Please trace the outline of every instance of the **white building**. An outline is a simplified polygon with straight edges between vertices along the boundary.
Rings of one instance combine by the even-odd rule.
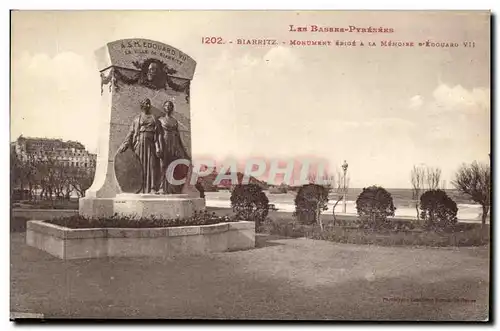
[[[96,163],[96,154],[89,153],[81,142],[71,141],[64,141],[60,139],[34,138],[27,138],[20,136],[15,142],[11,143],[11,147],[21,160],[26,160],[30,157],[36,157],[42,159],[53,158],[56,162],[60,162],[66,166],[84,168],[94,168]]]

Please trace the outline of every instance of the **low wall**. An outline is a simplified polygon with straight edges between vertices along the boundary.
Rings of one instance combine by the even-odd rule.
[[[139,257],[144,256],[169,257],[181,255],[200,255],[209,253],[249,249],[255,247],[255,223],[245,221],[196,226],[161,228],[99,228],[73,229],[59,226],[42,221],[34,220],[27,222],[26,241],[28,245],[45,251],[54,256],[64,259],[97,258],[104,257]]]
[[[12,216],[17,217],[22,217],[28,219],[36,219],[51,220],[57,218],[69,217],[71,216],[78,215],[78,210],[74,209],[20,209],[14,208],[16,209],[12,209]]]

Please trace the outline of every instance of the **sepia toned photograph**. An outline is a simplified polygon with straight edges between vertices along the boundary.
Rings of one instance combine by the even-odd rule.
[[[11,10],[10,23],[10,321],[48,321],[58,319],[100,319],[264,321],[491,322],[490,260],[491,186],[491,11],[447,11],[219,10],[81,11]]]

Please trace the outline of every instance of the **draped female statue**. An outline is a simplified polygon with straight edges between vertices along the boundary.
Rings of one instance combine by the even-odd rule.
[[[162,105],[166,115],[161,117],[158,120],[161,127],[161,161],[162,177],[161,184],[164,194],[178,194],[182,192],[182,185],[174,185],[169,183],[167,174],[168,166],[174,161],[180,159],[185,159],[190,160],[190,157],[187,152],[180,137],[179,126],[179,122],[172,116],[174,111],[174,105],[172,101],[167,101]],[[173,178],[180,179],[184,178],[187,174],[187,168],[183,165],[178,165],[174,170]]]

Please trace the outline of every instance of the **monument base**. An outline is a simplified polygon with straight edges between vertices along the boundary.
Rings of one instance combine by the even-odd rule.
[[[79,199],[79,215],[90,218],[95,218],[110,217],[114,215],[114,206],[113,208],[114,199],[112,198],[83,197]]]
[[[186,218],[192,217],[195,212],[200,212],[205,210],[205,200],[202,198],[197,198],[191,197],[187,194],[171,194],[167,195],[147,194],[130,194],[125,193],[117,195],[115,198],[98,198],[86,197],[79,200],[79,214],[83,216],[94,218],[99,217],[110,217],[116,214],[136,218],[148,218],[152,217],[165,219]]]
[[[114,212],[120,215],[137,218],[146,217],[151,217],[169,219],[181,218],[182,219],[192,217],[195,212],[199,212],[205,210],[205,199],[190,197],[186,194],[171,194],[167,195],[145,194],[125,194],[118,194],[114,200]]]

